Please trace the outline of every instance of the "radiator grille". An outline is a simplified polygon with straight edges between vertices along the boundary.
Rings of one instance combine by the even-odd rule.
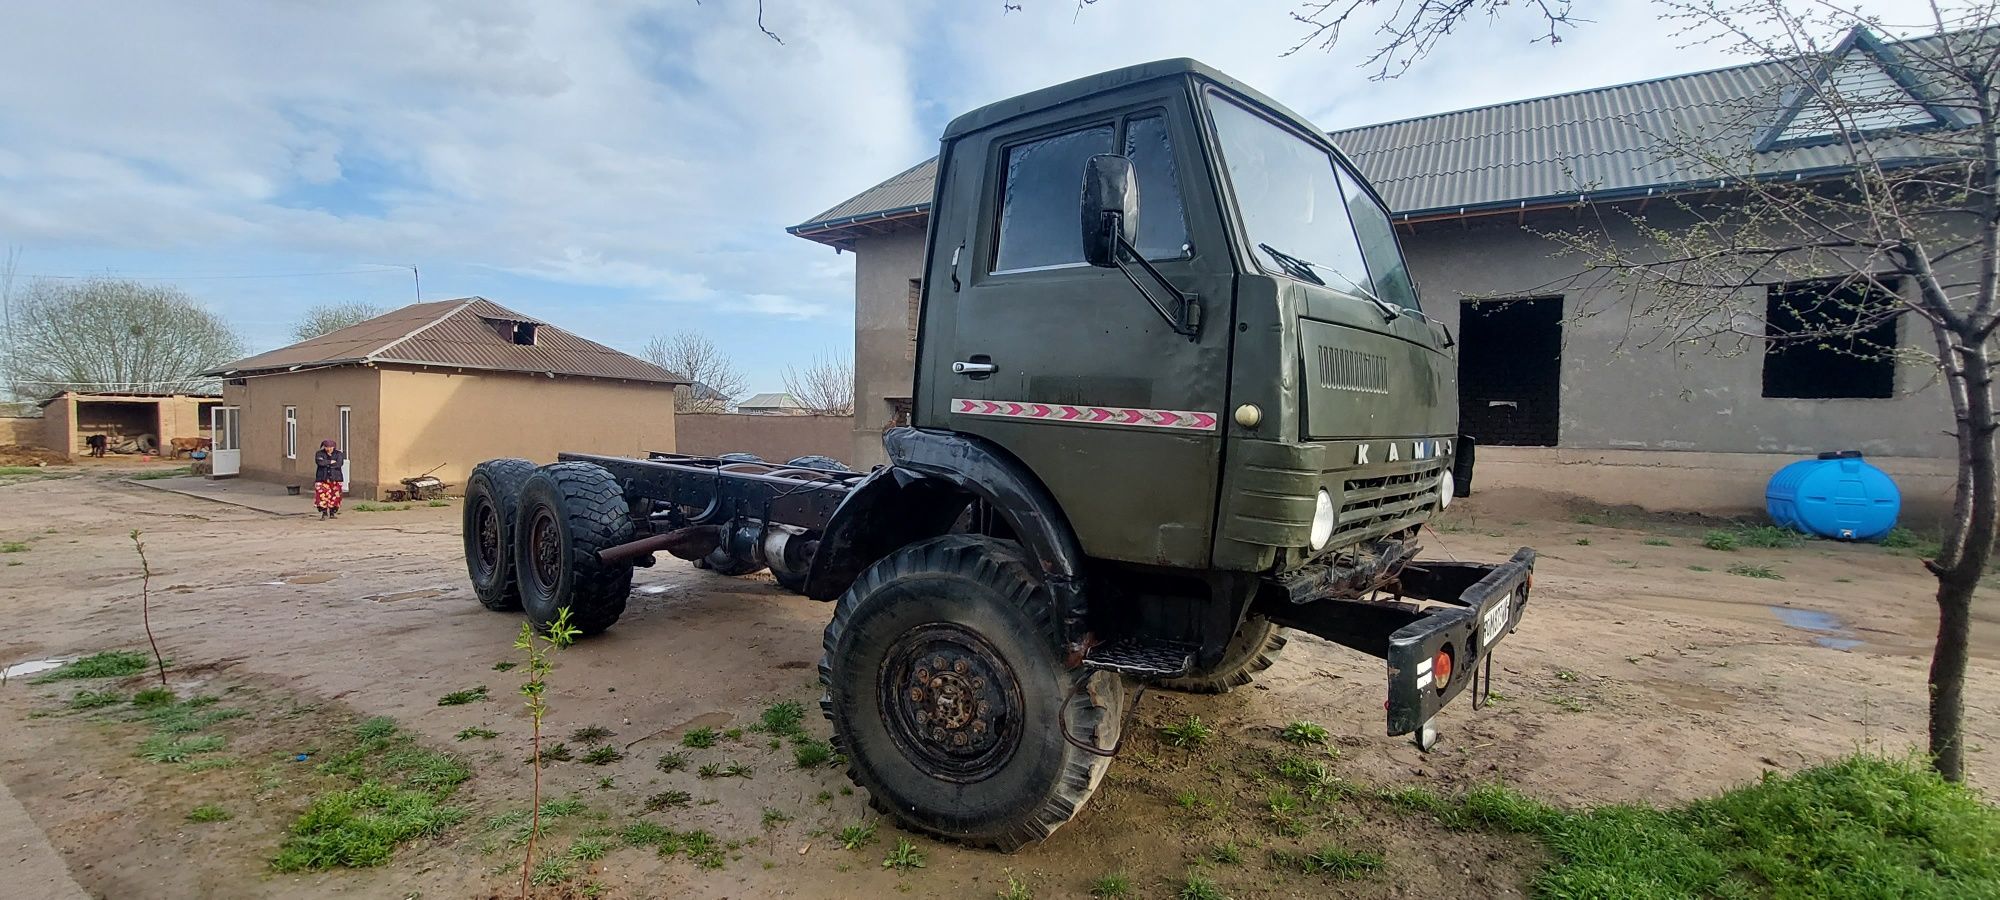
[[[1323,388],[1375,394],[1388,394],[1388,359],[1382,356],[1322,345],[1318,347],[1317,356],[1319,375],[1319,386]]]
[[[1344,481],[1341,507],[1335,531],[1336,538],[1358,532],[1396,529],[1380,527],[1394,524],[1414,513],[1428,508],[1435,503],[1439,479],[1443,468],[1442,463],[1434,462],[1419,470],[1393,475]]]

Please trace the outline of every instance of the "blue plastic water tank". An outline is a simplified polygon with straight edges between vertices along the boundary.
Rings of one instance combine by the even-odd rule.
[[[1773,475],[1767,486],[1767,511],[1777,525],[1828,538],[1867,541],[1880,539],[1894,527],[1900,511],[1900,492],[1890,476],[1865,461],[1859,451],[1843,451],[1789,464]]]

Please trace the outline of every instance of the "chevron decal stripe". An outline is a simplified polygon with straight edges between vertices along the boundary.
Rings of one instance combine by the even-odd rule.
[[[1199,431],[1213,431],[1217,429],[1218,417],[1215,413],[1192,411],[1050,404],[1026,402],[953,399],[952,410],[959,414],[1074,424],[1098,424],[1145,428],[1158,428]]]

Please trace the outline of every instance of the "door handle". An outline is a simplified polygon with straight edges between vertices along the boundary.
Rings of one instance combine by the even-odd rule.
[[[950,367],[955,374],[968,375],[989,375],[997,372],[997,366],[989,362],[978,362],[954,361]]]

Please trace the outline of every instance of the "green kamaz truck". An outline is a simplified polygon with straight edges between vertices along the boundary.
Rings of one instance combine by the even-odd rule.
[[[785,462],[654,453],[644,459],[565,454],[552,466],[511,459],[483,462],[468,481],[463,531],[468,570],[482,603],[548,623],[563,609],[587,634],[609,628],[623,611],[635,569],[668,552],[726,576],[769,570],[781,585],[834,606],[819,670],[836,744],[876,806],[911,829],[1007,850],[1048,836],[1086,804],[1119,747],[1129,713],[1145,688],[1225,692],[1269,666],[1294,628],[1385,660],[1386,729],[1432,748],[1439,710],[1463,692],[1483,700],[1495,645],[1518,625],[1531,583],[1531,549],[1497,565],[1417,559],[1421,526],[1469,488],[1473,443],[1458,432],[1451,333],[1423,312],[1382,201],[1320,130],[1273,100],[1195,61],[1172,60],[1123,68],[997,102],[957,117],[943,132],[926,255],[911,425],[884,434],[889,464],[861,474],[819,457]]]

